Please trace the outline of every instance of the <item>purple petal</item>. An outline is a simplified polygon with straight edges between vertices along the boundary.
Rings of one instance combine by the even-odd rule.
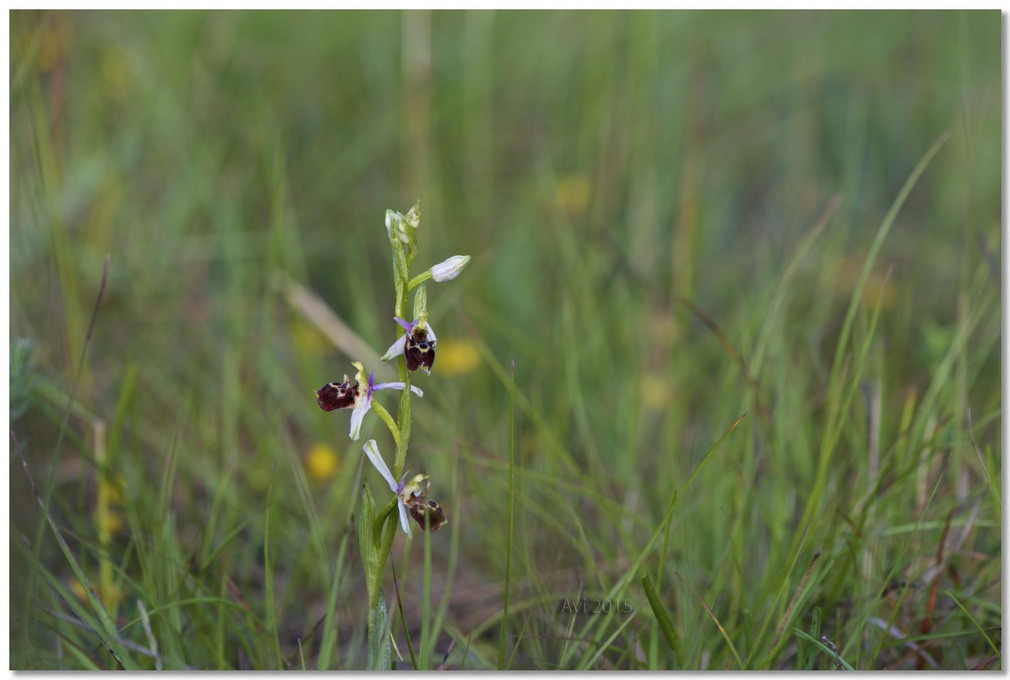
[[[398,317],[394,317],[394,320],[403,328],[409,333],[413,330],[415,324],[410,322],[405,321],[405,320]]]

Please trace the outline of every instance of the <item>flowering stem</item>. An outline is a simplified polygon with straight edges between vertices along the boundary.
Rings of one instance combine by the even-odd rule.
[[[376,401],[372,401],[372,408],[380,417],[386,425],[393,437],[396,447],[393,471],[394,479],[400,479],[404,471],[407,448],[410,436],[411,412],[410,406],[411,382],[404,357],[399,357],[398,364],[399,380],[404,383],[395,423],[389,412]],[[394,497],[377,515],[375,529],[381,536],[377,559],[374,563],[375,573],[370,581],[376,584],[375,592],[369,593],[370,611],[375,609],[381,589],[382,575],[391,550],[398,523],[398,515],[394,511],[397,501]],[[396,317],[405,318],[410,287],[408,283],[409,271],[409,261],[402,249],[393,244],[393,263],[396,298],[394,308]],[[368,617],[369,639],[372,635],[373,617]]]
[[[394,316],[402,318],[407,317],[405,312],[407,301],[407,291],[403,291],[403,286],[401,282],[397,281],[396,289],[397,297],[394,309]]]
[[[400,404],[397,412],[399,435],[396,439],[397,444],[394,465],[394,477],[398,479],[404,472],[406,452],[411,432],[411,402],[410,377],[405,360],[402,356],[398,361],[400,378],[406,385],[401,394]]]
[[[432,276],[431,270],[428,270],[410,280],[407,287],[407,292],[411,291],[418,285],[433,277]]]
[[[375,400],[369,407],[379,415],[395,441],[394,463],[390,472],[372,439],[365,444],[365,453],[394,492],[394,497],[377,512],[367,486],[364,487],[363,512],[359,528],[362,543],[369,605],[368,621],[369,667],[389,666],[389,648],[386,640],[388,617],[382,597],[382,578],[400,523],[406,535],[411,536],[404,499],[415,493],[423,496],[424,491],[418,491],[419,481],[415,480],[408,489],[404,488],[406,460],[412,425],[411,399],[412,388],[407,356],[411,351],[410,369],[422,368],[426,375],[433,364],[436,339],[434,331],[428,324],[426,281],[443,282],[456,278],[471,258],[467,255],[454,255],[434,265],[415,277],[410,278],[410,268],[417,251],[416,233],[421,219],[418,202],[405,216],[390,209],[386,211],[386,227],[392,253],[392,265],[395,290],[394,318],[399,325],[408,331],[405,339],[397,329],[397,340],[382,359],[397,357],[398,382],[372,386],[374,373],[369,376],[366,398],[370,399],[374,389],[400,389],[401,394],[395,420],[389,411]],[[438,512],[438,524],[430,523],[429,507],[424,507],[422,530],[433,531],[446,522],[445,517],[437,503],[428,500],[428,506]],[[340,407],[346,387],[337,391],[338,396],[316,394],[321,406],[328,411],[327,406]],[[425,602],[427,607],[430,582],[430,541],[425,540]],[[363,414],[355,410],[352,421],[352,436],[356,439]],[[406,314],[410,291],[415,290],[414,314]],[[426,648],[427,628],[422,633],[421,648]],[[359,362],[355,364],[363,376],[365,370]],[[416,507],[412,503],[411,512],[417,520]],[[428,621],[430,614],[425,608],[424,621]]]
[[[378,406],[382,411],[377,411],[390,429],[396,444],[396,451],[393,469],[394,479],[400,479],[404,470],[407,446],[409,442],[411,421],[410,396],[410,375],[404,357],[398,359],[398,371],[400,380],[405,383],[397,413],[397,423],[393,422],[391,415],[382,407],[373,401],[373,407]],[[386,561],[391,550],[398,517],[396,513],[390,512],[395,508],[396,498],[380,514],[378,521],[384,521],[386,525],[382,538],[377,566],[376,582],[380,582]],[[396,305],[397,315],[401,315],[406,307],[407,299],[406,290],[398,297]],[[403,290],[403,286],[398,286],[398,292]]]
[[[405,386],[401,393],[400,403],[397,413],[397,420],[399,435],[396,439],[396,451],[393,470],[394,477],[398,479],[402,476],[405,465],[406,452],[410,437],[411,415],[411,377],[406,365],[406,358],[402,355],[397,361],[399,380],[403,382]],[[404,318],[408,300],[408,290],[402,285],[403,281],[398,279],[397,296],[395,307],[396,317]]]
[[[381,531],[382,527],[386,520],[389,514],[395,510],[397,506],[397,500],[395,497],[385,505],[377,514],[375,521],[375,528]]]
[[[388,411],[378,401],[374,400],[371,403],[371,409],[376,412],[386,425],[393,437],[398,451],[400,447],[400,433],[397,425]]]

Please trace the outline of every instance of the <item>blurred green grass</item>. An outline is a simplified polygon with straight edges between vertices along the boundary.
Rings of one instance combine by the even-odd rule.
[[[505,564],[509,395],[502,367],[517,361],[518,509],[508,647],[512,667],[735,668],[728,638],[748,668],[832,668],[832,659],[789,631],[819,626],[855,668],[1002,667],[985,637],[1000,640],[1000,17],[998,12],[26,12],[11,13],[11,361],[13,431],[89,579],[111,561],[116,592],[99,592],[125,639],[149,647],[136,602],[144,601],[165,668],[307,667],[364,665],[364,589],[350,521],[360,490],[360,447],[346,440],[346,416],[318,411],[311,390],[351,370],[350,360],[287,302],[276,283],[284,276],[319,294],[339,317],[381,353],[395,334],[383,213],[422,201],[421,267],[458,252],[474,258],[460,279],[428,291],[445,363],[453,340],[484,350],[478,366],[421,378],[426,397],[414,403],[413,465],[424,465],[451,524],[433,537],[434,656],[452,667],[494,667]],[[12,668],[115,667],[92,631],[67,621],[72,574],[11,458]],[[859,276],[885,215],[920,159],[945,130],[951,134],[909,195],[860,288]],[[643,558],[683,645],[683,656],[667,648],[633,566],[658,528],[663,537]],[[410,627],[420,627],[420,545],[393,550]],[[93,515],[100,469],[119,484],[122,526],[104,547]],[[634,616],[562,614],[563,603],[605,598],[626,574]],[[112,265],[64,440],[58,438],[108,253]],[[334,476],[320,482],[305,462],[320,443],[336,449]],[[683,487],[707,451],[745,410],[750,412],[685,491]],[[106,468],[96,459],[95,418],[108,424]],[[842,200],[815,241],[804,241],[836,195]],[[852,297],[859,299],[850,339],[839,338]],[[30,339],[36,350],[28,371],[14,337]],[[662,522],[675,489],[680,491],[668,530]]]

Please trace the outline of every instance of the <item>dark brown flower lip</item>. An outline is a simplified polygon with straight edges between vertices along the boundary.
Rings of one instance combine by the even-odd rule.
[[[352,385],[345,374],[343,382],[331,381],[315,392],[317,401],[321,409],[328,412],[353,406],[357,399],[360,391],[358,383]]]

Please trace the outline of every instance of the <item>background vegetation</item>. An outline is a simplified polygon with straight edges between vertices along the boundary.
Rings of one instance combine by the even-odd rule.
[[[386,583],[401,666],[409,666],[402,615],[421,667],[497,668],[508,540],[510,408],[515,405],[516,525],[503,665],[512,668],[1001,668],[1000,15],[994,12],[415,12],[11,13],[11,665],[15,668],[361,668],[365,658],[365,595],[353,523],[363,477],[383,488],[347,431],[346,413],[322,413],[311,393],[362,357],[347,329],[380,354],[396,334],[383,214],[422,201],[421,266],[453,253],[474,255],[460,280],[428,291],[440,358],[414,407],[413,459],[421,462],[451,523],[437,534],[393,547],[401,611],[392,579]],[[37,503],[17,452],[26,460],[44,506]]]

